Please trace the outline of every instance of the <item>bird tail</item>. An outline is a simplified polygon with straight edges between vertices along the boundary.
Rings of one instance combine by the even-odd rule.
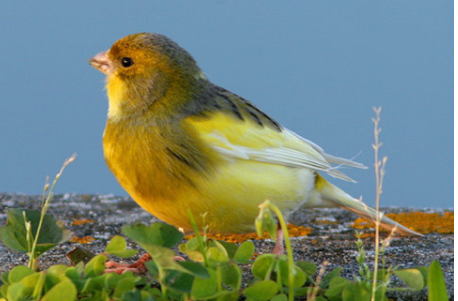
[[[360,200],[352,197],[337,187],[328,182],[318,174],[316,176],[316,190],[318,195],[316,196],[320,203],[326,206],[333,207],[340,207],[353,212],[357,214],[361,217],[371,221],[375,222],[377,214],[376,210],[365,204]],[[382,227],[390,230],[396,227],[396,233],[407,235],[415,235],[422,236],[422,235],[398,223],[383,215],[383,216],[380,222]]]

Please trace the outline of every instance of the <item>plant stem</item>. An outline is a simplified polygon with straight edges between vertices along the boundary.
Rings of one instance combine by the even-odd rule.
[[[316,300],[316,296],[319,290],[321,281],[322,281],[323,276],[326,271],[326,267],[330,264],[329,263],[328,261],[324,261],[321,266],[317,276],[316,279],[315,284],[311,292],[307,297],[307,300],[313,301]]]
[[[223,290],[222,283],[222,271],[220,266],[218,263],[218,266],[216,268],[217,287],[217,291],[220,292]]]
[[[208,266],[208,260],[206,252],[205,247],[202,236],[200,235],[199,230],[192,213],[191,210],[188,209],[188,213],[190,217],[191,223],[199,245],[200,250],[202,254],[204,260],[204,264],[207,268]]]
[[[380,199],[382,192],[382,184],[384,172],[384,168],[386,160],[385,156],[381,162],[379,159],[379,150],[382,145],[379,141],[379,135],[381,131],[379,127],[381,107],[377,108],[374,107],[374,111],[376,115],[376,117],[372,119],[374,123],[374,144],[372,145],[374,150],[375,170],[375,179],[376,181],[375,186],[376,190],[375,192],[376,196],[375,211],[376,209],[375,232],[375,247],[374,270],[372,286],[371,301],[374,301],[376,297],[377,281],[378,267],[380,248],[380,226],[382,214],[379,210],[380,206]]]
[[[288,300],[293,301],[294,299],[294,264],[292,248],[286,223],[279,208],[273,204],[269,202],[268,206],[274,211],[277,216],[279,222],[284,236],[285,244],[287,252],[288,262],[288,284],[289,291],[288,296]]]
[[[42,200],[41,205],[42,206],[41,211],[40,219],[32,246],[32,248],[29,254],[29,262],[28,267],[34,270],[38,269],[37,268],[37,261],[36,248],[40,234],[44,218],[49,207],[49,204],[53,196],[53,189],[64,170],[70,163],[74,161],[76,157],[76,153],[69,158],[65,161],[61,168],[59,172],[54,179],[52,184],[50,188],[48,183],[45,184],[42,196]],[[49,187],[49,191],[45,200],[45,193],[48,189]]]

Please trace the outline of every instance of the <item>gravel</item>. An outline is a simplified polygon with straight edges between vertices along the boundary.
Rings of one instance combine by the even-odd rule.
[[[58,246],[44,254],[40,259],[41,269],[56,264],[70,264],[64,255],[78,245],[95,253],[101,253],[112,236],[120,233],[123,225],[141,222],[147,224],[158,220],[142,209],[128,197],[121,197],[110,195],[87,195],[65,194],[54,196],[48,212],[65,223],[66,227],[79,237],[90,236],[95,238],[94,242],[82,245],[68,242]],[[294,224],[313,228],[312,233],[305,237],[292,238],[292,243],[295,260],[305,260],[320,265],[328,260],[327,272],[338,267],[343,267],[342,276],[351,279],[358,274],[358,266],[356,262],[357,250],[355,243],[355,230],[350,227],[356,216],[350,212],[340,209],[310,209],[297,211],[289,220]],[[403,268],[429,266],[433,260],[438,260],[443,271],[450,300],[454,298],[454,234],[442,234],[432,233],[421,237],[394,237],[386,251],[386,264]],[[41,197],[17,194],[0,193],[0,225],[5,225],[7,217],[6,213],[9,208],[18,208],[39,209]],[[12,251],[0,242],[0,273],[10,270],[17,265],[26,264],[28,256]],[[427,300],[427,289],[418,292],[404,291],[389,292],[389,298],[395,300]],[[368,266],[373,269],[373,238],[363,238]],[[270,252],[275,244],[270,240],[256,240],[255,242],[257,254]],[[383,208],[384,213],[397,212],[407,212],[413,210],[408,208]],[[87,219],[96,221],[83,225],[71,225],[74,219]],[[390,287],[402,286],[401,281],[393,276]],[[441,212],[444,210],[415,208],[415,211]],[[129,247],[138,248],[133,242]]]

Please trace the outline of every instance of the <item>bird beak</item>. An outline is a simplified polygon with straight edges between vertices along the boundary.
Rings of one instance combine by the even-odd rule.
[[[97,54],[89,60],[90,65],[106,75],[110,75],[113,73],[114,69],[112,62],[108,57],[108,50]]]

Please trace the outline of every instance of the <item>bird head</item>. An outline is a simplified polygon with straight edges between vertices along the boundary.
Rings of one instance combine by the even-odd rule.
[[[127,36],[114,43],[109,50],[101,52],[90,59],[89,63],[107,76],[107,89],[109,101],[109,117],[115,118],[141,112],[159,100],[166,102],[171,99],[175,102],[180,99],[185,99],[187,94],[191,93],[199,80],[205,80],[205,77],[195,61],[189,53],[164,35],[149,33],[139,33]]]

